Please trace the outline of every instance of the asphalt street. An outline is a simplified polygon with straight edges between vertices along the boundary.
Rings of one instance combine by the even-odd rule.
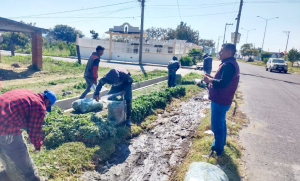
[[[244,63],[239,63],[241,71],[241,78],[240,89],[244,95],[244,104],[241,109],[250,117],[250,125],[242,130],[240,135],[242,143],[245,148],[244,161],[246,162],[247,174],[247,180],[260,181],[289,181],[300,180],[300,75],[279,73],[275,72],[267,72],[264,67],[257,66]]]

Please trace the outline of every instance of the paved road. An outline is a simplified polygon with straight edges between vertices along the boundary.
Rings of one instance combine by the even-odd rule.
[[[104,67],[108,67],[112,68],[116,67],[120,67],[128,69],[139,70],[143,69],[146,71],[151,71],[157,69],[163,70],[167,70],[166,66],[164,65],[145,65],[142,67],[139,65],[126,62],[118,61],[109,61],[101,59],[101,61],[100,66]],[[203,71],[195,70],[188,68],[180,68],[177,73],[184,75],[189,73],[192,72],[198,72],[203,73]],[[61,60],[71,62],[77,62],[77,58],[69,58],[59,57],[43,56],[52,58],[56,60]],[[213,67],[212,71],[214,71],[214,72],[218,69],[220,62],[221,61],[213,61]],[[1,50],[1,55],[11,55],[11,53],[12,52],[8,51]],[[17,55],[26,56],[29,54],[15,53]],[[82,58],[82,63],[85,64],[87,63],[87,60],[83,59]]]
[[[262,67],[240,63],[241,73],[241,79],[240,88],[244,95],[245,104],[242,109],[250,117],[250,125],[241,131],[241,140],[246,150],[244,157],[247,169],[247,177],[252,181],[289,181],[300,180],[300,76],[295,74],[288,74],[268,72]]]

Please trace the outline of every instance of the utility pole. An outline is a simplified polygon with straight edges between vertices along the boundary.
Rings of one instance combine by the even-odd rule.
[[[287,48],[289,39],[290,31],[283,31],[283,33],[286,33],[288,37],[287,40],[285,52],[286,50],[287,52]]]
[[[218,38],[217,51],[216,49],[217,54],[219,50],[219,41],[221,37],[222,39],[222,36],[219,36]]]
[[[225,25],[224,37],[223,40],[223,45],[225,42],[226,29],[228,25],[234,25],[232,23],[228,24],[227,22]]]
[[[238,12],[237,22],[235,34],[234,41],[234,45],[238,44],[237,43],[237,38],[238,34],[239,26],[241,15],[242,8],[243,4],[243,0],[241,0],[240,3],[239,14]]]
[[[261,51],[262,54],[264,43],[266,32],[267,24],[269,20],[278,19],[279,17],[272,18],[270,19],[266,19],[260,16],[256,16],[258,17],[265,20],[266,22],[264,34],[262,46]]]
[[[142,50],[143,44],[143,38],[144,30],[143,32],[144,26],[143,28],[144,24],[144,12],[145,0],[139,0],[137,1],[141,2],[142,11],[141,12],[141,21],[140,36],[140,41],[139,56],[139,64],[142,64],[142,52],[143,48]]]

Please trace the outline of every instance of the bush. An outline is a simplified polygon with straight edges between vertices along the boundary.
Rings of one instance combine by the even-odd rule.
[[[268,62],[269,58],[264,58],[263,61],[265,64]]]
[[[267,52],[263,52],[261,55],[261,59],[262,61],[266,58],[270,58],[272,55],[272,53]]]
[[[44,122],[43,130],[44,140],[44,145],[48,148],[55,148],[61,145],[62,143],[78,141],[90,145],[95,145],[100,143],[104,139],[110,137],[115,138],[117,131],[113,124],[105,120],[101,117],[94,114],[70,115],[64,115],[61,109],[55,108],[52,113],[46,116]]]
[[[192,66],[193,65],[193,61],[192,58],[191,58],[188,56],[183,56],[185,57],[181,57],[180,61],[182,66]]]

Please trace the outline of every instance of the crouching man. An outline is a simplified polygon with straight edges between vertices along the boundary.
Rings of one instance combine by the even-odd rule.
[[[100,79],[98,84],[94,93],[94,99],[96,99],[96,101],[99,101],[99,93],[101,90],[103,85],[108,84],[113,85],[108,93],[109,94],[114,94],[119,92],[123,92],[124,98],[126,102],[127,107],[126,116],[126,124],[127,126],[131,126],[130,118],[131,114],[132,106],[132,86],[133,80],[130,73],[125,69],[119,68],[115,68],[113,69],[112,69],[105,75]]]
[[[19,128],[25,128],[29,136],[29,140],[34,146],[36,151],[40,151],[43,141],[42,126],[46,111],[51,112],[51,106],[56,102],[56,96],[51,90],[47,90],[42,93],[36,93],[23,89],[16,89],[18,90],[13,90],[0,95],[0,160],[7,170],[0,176],[0,180],[8,180],[7,177],[12,181],[16,180],[16,175],[19,175],[17,179],[19,181],[22,176],[21,180],[30,181],[37,181],[41,180],[36,170],[34,169],[35,165],[29,155],[27,147],[23,140],[22,132]]]

